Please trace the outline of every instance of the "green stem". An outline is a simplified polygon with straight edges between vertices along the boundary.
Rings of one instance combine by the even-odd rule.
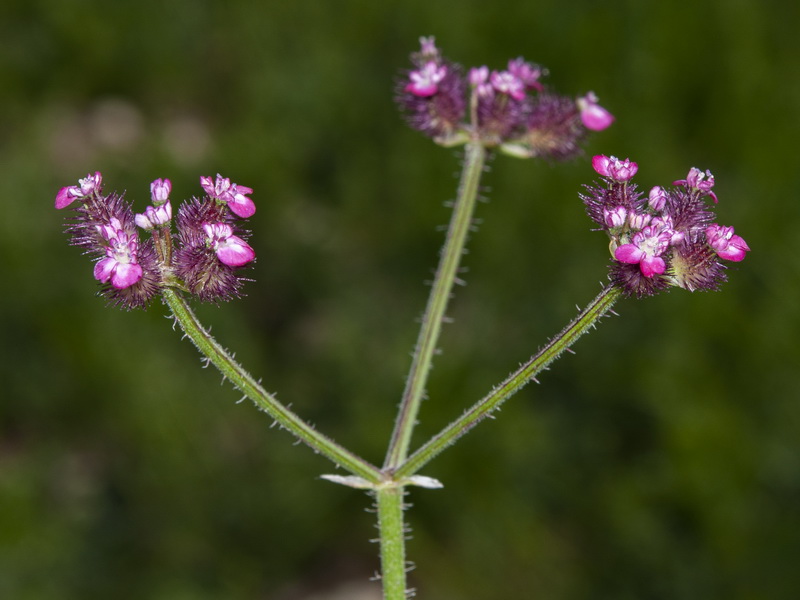
[[[377,493],[378,522],[380,535],[381,577],[384,600],[406,600],[405,530],[403,520],[403,501],[404,491],[403,486],[378,488]]]
[[[162,291],[162,296],[181,328],[205,357],[242,392],[284,428],[288,430],[313,449],[348,471],[372,483],[377,483],[386,479],[379,469],[320,433],[277,400],[273,395],[269,393],[241,366],[231,357],[201,325],[196,316],[180,294],[171,289],[167,288]]]
[[[579,337],[595,326],[621,296],[621,290],[613,286],[608,286],[562,331],[529,360],[486,396],[430,440],[405,461],[394,473],[395,479],[411,476],[447,447],[451,445],[501,405],[507,399],[536,377],[545,368],[574,344]]]
[[[411,437],[425,389],[433,357],[437,346],[443,319],[456,277],[470,227],[478,194],[480,178],[485,164],[486,150],[479,142],[470,142],[465,147],[465,161],[458,193],[445,244],[424,315],[416,348],[394,429],[384,465],[385,469],[390,470],[400,465],[407,457]]]

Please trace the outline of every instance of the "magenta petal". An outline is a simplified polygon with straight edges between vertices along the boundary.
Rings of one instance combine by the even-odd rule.
[[[68,186],[60,189],[56,197],[55,202],[55,209],[62,209],[72,203],[77,197],[71,192],[77,188],[74,186]]]
[[[717,253],[719,257],[733,262],[738,262],[744,259],[746,254],[744,250],[731,246],[726,249]]]
[[[107,283],[111,277],[113,270],[117,263],[115,259],[110,257],[106,257],[96,263],[94,269],[94,275],[95,279],[103,283]]]
[[[597,173],[602,176],[609,177],[609,166],[611,161],[609,157],[604,155],[597,155],[592,158],[592,166]]]
[[[640,268],[643,275],[648,278],[653,276],[662,274],[666,269],[666,263],[661,257],[655,256],[647,256],[640,261]]]
[[[717,253],[721,258],[735,262],[739,262],[745,258],[746,252],[750,250],[749,247],[741,236],[733,235],[729,241],[727,247]]]
[[[423,83],[413,82],[405,86],[405,91],[419,97],[429,97],[435,94],[438,90],[437,84],[428,82]]]
[[[133,285],[139,281],[142,277],[143,273],[142,267],[138,264],[130,263],[118,263],[117,266],[112,275],[111,280],[112,285],[117,289],[124,289]]]
[[[257,211],[254,202],[249,198],[237,194],[233,199],[228,201],[228,205],[231,211],[239,217],[242,218],[249,218]]]
[[[203,190],[211,197],[215,197],[215,190],[214,183],[212,178],[208,176],[200,176],[200,183]]]
[[[581,111],[581,119],[584,126],[588,129],[595,131],[601,131],[609,127],[614,122],[614,117],[605,109],[596,104],[588,106],[585,110]]]
[[[646,257],[646,253],[637,246],[629,243],[618,247],[615,251],[614,257],[621,262],[632,264],[636,264],[641,262]]]
[[[230,236],[224,243],[220,244],[216,251],[217,256],[220,261],[228,266],[235,267],[241,266],[251,261],[255,258],[255,251],[245,242],[236,236]]]

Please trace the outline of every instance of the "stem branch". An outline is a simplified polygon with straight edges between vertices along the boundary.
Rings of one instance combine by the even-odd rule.
[[[205,357],[228,379],[260,408],[270,415],[275,421],[313,449],[348,471],[373,483],[377,483],[385,479],[379,469],[320,433],[277,400],[275,396],[269,393],[240,365],[231,356],[202,326],[194,313],[180,294],[174,290],[167,288],[162,291],[162,296],[181,328]]]
[[[620,289],[609,285],[563,330],[516,371],[481,400],[471,407],[458,419],[453,422],[432,438],[396,469],[393,476],[397,479],[410,476],[417,472],[433,458],[464,435],[473,427],[501,405],[507,399],[536,377],[546,367],[574,344],[576,340],[590,329],[607,313],[622,294]]]
[[[486,149],[479,142],[470,142],[465,147],[465,160],[457,197],[445,242],[422,323],[412,363],[384,465],[385,469],[390,470],[398,466],[406,459],[412,434],[424,392],[433,357],[437,346],[443,319],[456,277],[470,227],[478,194],[480,180],[486,156]]]

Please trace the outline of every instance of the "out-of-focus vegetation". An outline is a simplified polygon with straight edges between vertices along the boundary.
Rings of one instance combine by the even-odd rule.
[[[0,399],[0,598],[297,599],[367,581],[378,568],[369,498],[316,478],[333,467],[291,440],[201,364],[194,349],[169,327],[163,306],[127,313],[108,308],[95,295],[90,263],[67,244],[53,199],[58,188],[99,169],[108,189],[124,190],[144,208],[153,178],[170,177],[175,201],[199,193],[198,176],[221,173],[255,189],[254,246],[259,256],[245,300],[197,310],[219,339],[288,404],[332,436],[378,463],[382,458],[435,263],[460,158],[405,127],[392,102],[394,81],[421,35],[434,35],[448,57],[463,64],[499,67],[520,54],[549,68],[549,82],[565,94],[596,92],[618,122],[589,141],[585,157],[561,166],[497,157],[486,179],[488,202],[478,208],[482,224],[470,243],[468,285],[458,289],[421,416],[417,444],[486,392],[595,296],[605,275],[607,240],[591,228],[576,194],[595,176],[586,158],[598,152],[637,160],[640,186],[669,184],[695,166],[714,171],[721,223],[734,225],[753,249],[719,294],[674,292],[640,302],[629,300],[548,373],[423,472],[446,483],[441,491],[412,490],[412,579],[422,598],[488,600],[503,598],[592,599],[795,599],[800,591],[800,500],[799,269],[800,8],[777,0],[459,2],[344,0],[340,2],[6,0],[0,8],[0,172],[3,181]]]

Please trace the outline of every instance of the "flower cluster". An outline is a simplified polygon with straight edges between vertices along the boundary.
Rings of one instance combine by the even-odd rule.
[[[410,56],[415,68],[407,72],[398,86],[397,101],[404,110],[410,126],[424,133],[442,145],[451,146],[477,140],[487,147],[496,147],[508,154],[523,158],[542,156],[557,159],[572,158],[579,150],[579,144],[589,130],[599,131],[608,127],[615,118],[599,105],[596,95],[591,92],[577,99],[553,93],[541,81],[547,70],[521,58],[510,60],[505,71],[490,71],[487,66],[474,67],[465,73],[462,67],[443,58],[432,37],[422,37],[420,51]]]
[[[586,187],[588,193],[580,194],[589,215],[610,237],[610,249],[613,259],[610,279],[629,295],[640,297],[651,295],[674,285],[689,290],[716,290],[725,279],[725,265],[719,259],[737,262],[743,260],[749,248],[744,239],[734,233],[734,229],[714,222],[716,218],[705,199],[709,196],[716,205],[717,198],[713,191],[714,177],[710,172],[692,168],[686,179],[673,182],[673,189],[667,189],[657,186],[651,188],[645,197],[631,181],[639,168],[636,162],[600,155],[592,159],[593,169],[604,178],[604,185]]]
[[[98,172],[78,181],[78,185],[63,187],[56,196],[55,207],[61,209],[71,206],[76,209],[67,222],[67,230],[72,243],[96,258],[93,277],[102,284],[102,293],[115,303],[128,308],[144,307],[162,288],[171,287],[186,291],[205,301],[220,301],[239,296],[244,280],[241,268],[255,260],[255,251],[245,242],[250,233],[240,227],[240,220],[255,214],[255,205],[249,197],[253,190],[217,175],[216,180],[201,176],[200,183],[206,194],[200,199],[194,198],[184,203],[178,211],[176,235],[172,233],[171,181],[157,178],[150,186],[152,203],[143,213],[134,215],[131,204],[115,193],[104,195],[102,191],[102,175]],[[141,241],[137,227],[150,234]]]

